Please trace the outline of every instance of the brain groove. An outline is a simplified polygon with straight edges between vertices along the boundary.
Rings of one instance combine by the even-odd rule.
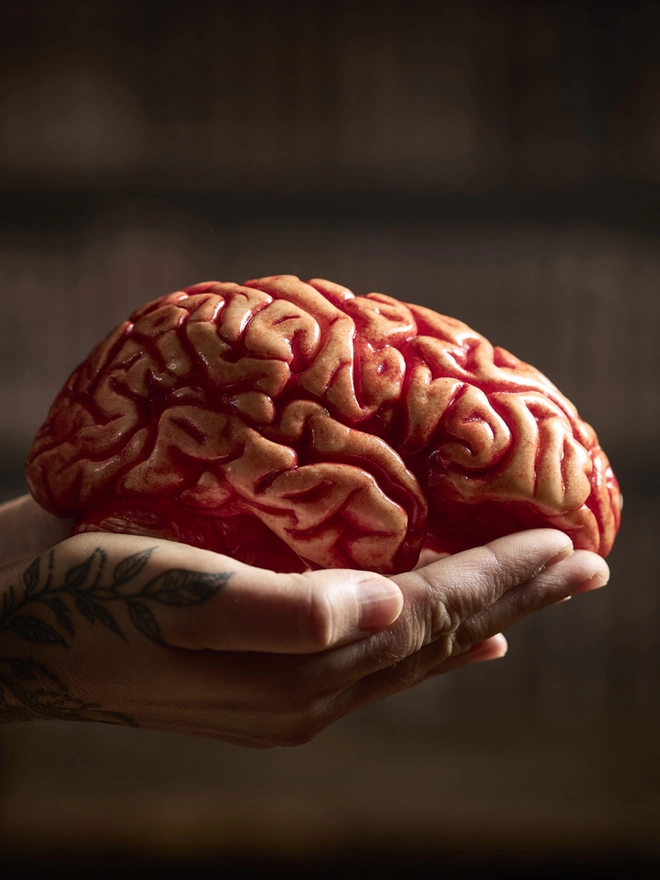
[[[565,530],[578,547],[608,554],[620,523],[620,495],[614,474],[592,428],[580,419],[575,408],[544,375],[453,318],[377,293],[359,296],[331,281],[282,275],[236,283],[204,282],[146,304],[102,341],[68,379],[34,440],[25,471],[32,494],[48,511],[75,519],[75,531],[106,530],[160,536],[223,552],[250,563],[284,571],[320,567],[358,567],[389,573],[412,568],[423,545],[451,553],[526,527],[551,526]]]

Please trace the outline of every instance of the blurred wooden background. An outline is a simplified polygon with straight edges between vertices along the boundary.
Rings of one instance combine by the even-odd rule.
[[[525,622],[512,632],[507,660],[462,671],[349,717],[302,750],[248,753],[219,744],[99,726],[33,724],[0,730],[0,843],[18,858],[56,850],[64,860],[124,853],[128,864],[144,857],[211,857],[259,853],[270,859],[353,850],[386,861],[394,850],[445,860],[467,851],[506,859],[509,871],[524,854],[538,866],[552,851],[574,859],[629,858],[628,866],[660,858],[660,680],[658,544],[660,378],[660,4],[626,2],[303,2],[55,2],[20,3],[4,13],[0,41],[0,490],[3,499],[24,490],[22,460],[55,392],[96,341],[141,302],[203,279],[236,280],[276,273],[329,277],[361,293],[377,290],[452,314],[546,372],[595,427],[622,484],[625,500],[622,530],[611,557],[611,586]]]

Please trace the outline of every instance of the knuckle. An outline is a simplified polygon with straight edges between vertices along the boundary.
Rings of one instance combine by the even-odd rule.
[[[438,648],[434,653],[434,666],[439,663],[443,663],[457,653],[457,648],[459,643],[458,634],[459,630],[456,630],[437,641]]]
[[[482,549],[486,557],[486,566],[489,571],[492,580],[499,589],[518,581],[516,568],[513,562],[491,545],[485,545]]]
[[[301,612],[300,624],[304,639],[312,648],[323,650],[331,646],[335,638],[337,622],[337,616],[327,590],[321,585],[314,585],[302,576],[305,585],[306,599]]]
[[[428,626],[425,618],[420,616],[405,629],[400,628],[396,638],[381,639],[378,649],[373,653],[381,667],[395,667],[404,662],[422,648],[425,643]]]
[[[506,605],[507,619],[501,622],[500,628],[505,627],[514,623],[529,615],[537,612],[543,609],[548,603],[548,593],[540,584],[536,583],[535,584],[518,588],[509,592]]]
[[[437,666],[449,659],[454,653],[454,639],[449,637],[444,639],[437,645],[425,652],[420,652],[407,659],[405,664],[401,664],[399,673],[390,679],[388,689],[388,694],[393,694],[413,688],[427,680],[433,673]]]
[[[534,589],[521,590],[519,594],[515,596],[515,609],[518,617],[522,616],[525,614],[537,612],[541,610],[548,604],[549,598],[549,591],[536,588]]]
[[[428,641],[438,641],[444,637],[453,635],[461,624],[463,617],[462,609],[452,608],[447,602],[439,602],[433,604],[429,610],[427,626],[428,637]]]
[[[415,621],[420,627],[422,631],[422,645],[439,639],[456,631],[464,619],[471,613],[469,607],[469,598],[473,592],[472,584],[462,582],[459,589],[444,588],[438,589],[438,585],[432,582],[420,572],[426,586],[425,595],[418,600],[415,616]]]
[[[478,643],[483,641],[494,634],[495,627],[489,626],[486,620],[482,616],[478,616],[473,619],[456,633],[453,639],[452,649],[446,659],[452,656],[459,656],[465,653]]]
[[[434,652],[443,651],[442,644],[449,655],[452,650],[454,635],[462,624],[463,616],[461,612],[451,608],[446,602],[428,599],[410,610],[405,619],[399,622],[394,633],[381,634],[374,641],[375,649],[372,656],[377,657],[383,668],[401,666],[402,675],[404,668],[412,668],[428,645],[434,644]]]

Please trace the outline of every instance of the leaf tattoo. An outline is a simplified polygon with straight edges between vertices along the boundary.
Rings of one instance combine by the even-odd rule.
[[[73,624],[71,618],[71,613],[68,607],[60,597],[56,596],[51,597],[40,600],[55,613],[57,621],[62,628],[70,635],[74,634]]]
[[[0,613],[0,634],[10,632],[26,642],[68,648],[76,637],[76,614],[92,625],[98,624],[125,641],[125,636],[110,605],[123,606],[133,627],[145,637],[161,645],[167,644],[152,606],[186,607],[204,604],[229,581],[231,572],[206,573],[185,569],[169,569],[142,583],[138,582],[154,551],[152,547],[129,556],[117,563],[112,571],[107,571],[107,554],[99,547],[82,562],[68,569],[61,578],[55,579],[54,551],[49,552],[44,572],[43,557],[36,557],[23,572],[21,590],[11,585],[2,593]],[[100,705],[77,700],[57,676],[32,658],[0,657],[0,723],[38,718],[102,721],[136,726],[134,721],[121,713],[104,711]]]
[[[149,598],[164,604],[183,607],[201,604],[211,598],[218,589],[226,584],[231,575],[224,573],[214,573],[210,574],[181,569],[171,569],[157,576],[147,583],[143,589],[143,594]]]
[[[146,636],[164,645],[164,642],[155,616],[149,607],[143,603],[138,601],[131,601],[128,606],[130,618],[136,628]]]
[[[26,597],[31,595],[37,587],[39,581],[40,563],[40,557],[36,557],[31,564],[26,570],[23,575],[23,580],[25,588],[25,593]]]
[[[113,577],[113,590],[138,576],[148,561],[152,553],[154,548],[148,548],[148,549],[137,553],[130,556],[118,563],[114,570]]]
[[[20,615],[12,619],[9,628],[20,636],[28,641],[39,643],[53,643],[62,645],[68,647],[66,640],[51,626],[32,615]]]
[[[91,565],[94,560],[94,553],[82,563],[68,570],[65,576],[65,585],[72,593],[82,586],[87,578]]]
[[[127,556],[116,565],[108,582],[102,583],[107,563],[106,553],[98,547],[83,562],[66,570],[61,586],[52,585],[53,558],[51,552],[45,584],[40,584],[40,557],[36,558],[23,573],[24,593],[18,601],[13,587],[4,593],[0,624],[0,632],[10,630],[30,642],[68,645],[67,637],[75,636],[72,610],[62,596],[70,597],[77,612],[93,624],[97,622],[119,636],[125,638],[116,618],[107,606],[111,603],[120,603],[126,606],[130,620],[139,632],[158,643],[165,644],[155,614],[147,603],[153,602],[168,606],[187,607],[201,604],[209,600],[231,577],[230,572],[207,573],[184,569],[167,569],[140,586],[131,589],[149,561],[155,547]],[[42,604],[54,614],[53,624],[31,614],[16,614],[27,606]]]
[[[94,623],[94,612],[92,604],[88,598],[80,593],[74,593],[73,594],[75,603],[78,611],[86,617],[90,622]]]
[[[35,680],[37,676],[35,672],[32,668],[33,664],[22,659],[14,659],[11,663],[11,674],[16,678],[20,680]]]
[[[91,602],[91,607],[96,619],[103,625],[118,635],[124,637],[112,613],[101,604],[97,602]]]
[[[68,570],[65,576],[65,586],[72,592],[83,590],[87,591],[92,590],[97,586],[107,560],[105,552],[101,548],[97,548],[83,563]],[[96,566],[96,576],[92,579],[90,574]]]

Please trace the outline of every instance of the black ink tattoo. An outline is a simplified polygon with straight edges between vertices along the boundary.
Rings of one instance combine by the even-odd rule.
[[[140,726],[129,716],[120,712],[105,710],[98,704],[82,700],[73,696],[66,684],[44,666],[29,658],[0,658],[0,724],[5,724],[38,719],[101,722],[135,727]]]
[[[58,645],[67,649],[75,636],[75,611],[93,625],[96,621],[122,639],[127,639],[109,607],[112,603],[124,606],[134,627],[146,637],[161,644],[166,644],[150,602],[181,607],[202,604],[210,599],[231,578],[229,573],[202,573],[184,569],[168,569],[135,589],[134,583],[148,562],[154,547],[126,557],[114,567],[111,576],[107,577],[107,555],[101,548],[97,548],[85,561],[65,572],[63,582],[54,582],[54,550],[48,554],[46,572],[42,573],[42,557],[37,557],[22,575],[22,590],[12,586],[3,594],[0,615],[0,634],[11,632],[27,642]],[[71,694],[68,686],[43,665],[30,658],[0,657],[0,724],[39,718],[48,719],[99,721],[137,726],[131,718],[121,713],[104,710],[100,705],[79,700]]]

